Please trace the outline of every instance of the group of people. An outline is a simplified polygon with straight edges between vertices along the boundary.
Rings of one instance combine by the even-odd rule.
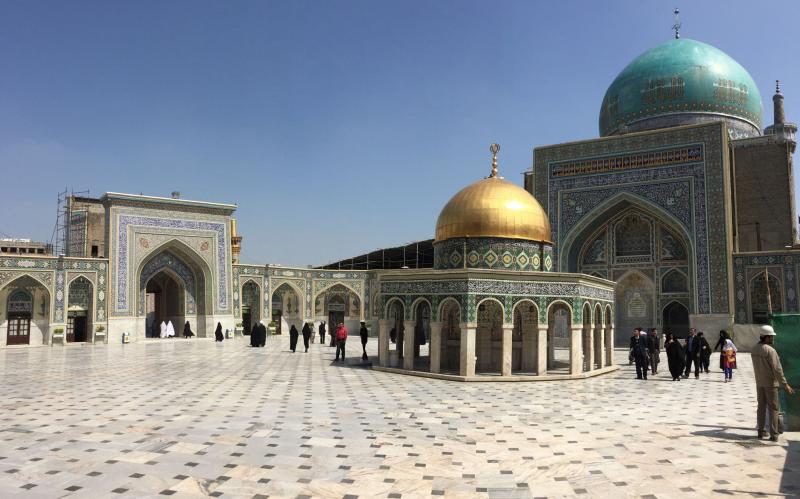
[[[172,338],[176,336],[175,330],[171,320],[169,321],[161,321],[160,328],[156,321],[153,321],[149,329],[149,333],[145,336],[152,338]],[[195,336],[191,329],[190,321],[186,321],[184,326],[183,335],[184,338],[189,338]]]
[[[695,379],[699,379],[701,373],[709,373],[710,359],[713,351],[720,350],[719,368],[724,372],[724,383],[732,382],[733,371],[736,367],[737,348],[727,331],[721,331],[717,342],[713,350],[703,334],[692,327],[683,343],[672,333],[665,334],[664,345],[672,381],[679,381],[683,378],[688,378],[694,364]],[[760,341],[752,350],[751,355],[757,390],[757,430],[758,438],[765,437],[765,424],[769,413],[769,440],[777,441],[779,432],[778,389],[782,385],[790,396],[794,391],[785,378],[780,360],[776,350],[772,345],[776,334],[771,326],[765,325],[761,327]],[[641,328],[636,328],[630,341],[630,362],[636,364],[637,379],[647,380],[648,371],[657,375],[661,347],[661,343],[656,329],[652,327],[646,335]]]
[[[721,331],[717,344],[712,349],[703,332],[698,332],[695,328],[691,328],[687,337],[683,343],[672,333],[666,333],[663,337],[663,347],[666,352],[669,370],[673,381],[679,381],[683,378],[688,378],[693,366],[696,380],[700,378],[700,373],[710,373],[710,359],[713,351],[720,350],[720,369],[725,373],[725,382],[732,381],[733,370],[736,366],[736,355],[737,349],[732,340],[726,331]],[[662,340],[656,328],[651,328],[647,333],[641,328],[635,328],[630,341],[629,363],[636,363],[637,379],[647,380],[648,371],[652,374],[657,374],[660,361],[660,354],[662,346]]]
[[[347,329],[343,323],[339,322],[336,326],[335,330],[330,336],[330,347],[336,346],[336,356],[335,361],[345,361],[345,350],[348,333]],[[304,351],[308,352],[309,345],[315,336],[313,323],[307,321],[302,328]],[[366,346],[369,333],[365,322],[361,322],[360,333],[362,348],[362,359],[367,360]],[[295,353],[300,334],[295,325],[292,325],[289,332],[290,346],[290,350]],[[320,324],[318,332],[320,340],[320,344],[325,344],[325,336],[327,332],[327,327],[324,321]]]

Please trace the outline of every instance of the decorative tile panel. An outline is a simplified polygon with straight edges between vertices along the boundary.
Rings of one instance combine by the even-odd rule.
[[[216,266],[213,270],[217,281],[216,298],[216,304],[219,309],[225,310],[229,308],[227,293],[229,283],[228,269],[230,264],[228,251],[227,224],[223,221],[176,219],[152,216],[121,213],[117,215],[114,239],[114,252],[116,276],[116,295],[115,312],[120,314],[130,310],[129,296],[128,296],[130,245],[128,239],[130,233],[129,228],[138,227],[165,228],[176,230],[183,230],[209,232],[214,233],[216,248]]]
[[[727,313],[729,309],[727,281],[730,252],[727,236],[730,215],[726,213],[725,166],[726,138],[722,124],[714,123],[706,125],[663,130],[547,147],[536,149],[534,187],[536,198],[547,201],[547,210],[558,252],[568,252],[571,230],[593,217],[593,208],[603,201],[625,193],[633,199],[647,201],[644,205],[656,206],[676,219],[691,238],[695,256],[697,308],[700,313]],[[554,253],[553,258],[566,270],[567,261]]]

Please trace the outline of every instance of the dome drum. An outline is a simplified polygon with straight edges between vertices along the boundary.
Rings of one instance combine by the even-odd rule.
[[[481,269],[540,272],[553,270],[553,253],[551,244],[517,239],[488,237],[468,238],[454,238],[434,243],[434,268],[438,270],[465,269]]]

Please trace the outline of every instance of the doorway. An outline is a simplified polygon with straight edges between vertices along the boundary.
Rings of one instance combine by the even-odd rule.
[[[672,333],[676,335],[676,337],[683,338],[688,337],[689,323],[689,316],[687,308],[679,302],[673,302],[663,309],[663,331],[666,333]]]
[[[28,345],[30,337],[30,325],[31,319],[30,314],[13,314],[9,316],[7,334],[7,345]]]
[[[88,322],[85,313],[70,312],[68,318],[66,336],[66,342],[86,342],[88,337]]]
[[[249,306],[242,306],[242,319],[243,335],[250,335],[252,325],[251,320],[252,316]]]

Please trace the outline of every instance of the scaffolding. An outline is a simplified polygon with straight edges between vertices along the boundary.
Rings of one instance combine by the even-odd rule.
[[[80,230],[71,230],[71,227],[75,227],[81,221],[75,218],[81,215],[74,211],[72,206],[72,202],[75,197],[89,197],[89,191],[75,191],[65,187],[64,191],[58,193],[56,220],[51,237],[50,244],[53,249],[53,254],[57,255],[74,256],[86,256],[74,254],[76,248],[83,248],[85,244],[86,229]],[[84,218],[84,226],[86,221]]]

